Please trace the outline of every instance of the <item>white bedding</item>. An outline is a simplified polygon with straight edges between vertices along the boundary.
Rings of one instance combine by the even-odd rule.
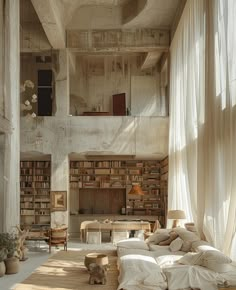
[[[118,278],[119,284],[118,289],[133,290],[163,290],[167,289],[167,285],[166,281],[165,276],[162,272],[160,267],[157,264],[154,258],[149,256],[135,254],[135,255],[130,254],[120,257],[119,261],[120,267],[120,273]]]
[[[224,277],[220,274],[212,271],[203,267],[195,265],[194,266],[186,265],[176,265],[168,267],[162,269],[165,274],[168,281],[168,290],[176,290],[182,288],[187,288],[189,287],[194,288],[198,288],[204,290],[218,290],[217,284],[222,284],[223,286],[226,281]]]

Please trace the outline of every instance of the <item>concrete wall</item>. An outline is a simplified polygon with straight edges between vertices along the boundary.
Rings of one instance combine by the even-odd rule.
[[[78,56],[76,62],[76,72],[70,76],[70,113],[73,115],[79,115],[85,111],[92,111],[96,110],[105,111],[112,113],[112,94],[126,93],[126,107],[130,108],[132,115],[131,100],[137,107],[140,102],[140,106],[149,108],[144,115],[147,116],[165,116],[164,107],[165,109],[165,104],[161,103],[160,84],[160,74],[155,67],[143,72],[140,68],[142,63],[143,57],[141,54],[125,54],[121,55],[109,55],[103,56],[99,55],[95,56]],[[139,77],[138,81],[140,85],[138,88],[139,96],[135,90],[135,86],[138,84],[131,81],[135,77]],[[152,113],[150,110],[150,94],[152,98]],[[145,86],[147,90],[140,90]],[[134,114],[138,116],[143,114]],[[152,86],[149,86],[151,81]],[[153,106],[155,103],[155,109]]]
[[[38,117],[34,119],[21,118],[21,152],[40,152],[44,154],[53,154],[56,152],[62,155],[66,155],[73,152],[78,154],[85,155],[135,155],[153,159],[160,159],[164,157],[168,154],[168,118],[156,117],[104,117]]]
[[[122,15],[122,11],[121,7],[115,6],[117,7],[107,6],[92,6],[94,7],[89,6],[79,7],[74,15],[71,20],[67,25],[67,29],[109,29],[120,28],[121,26]]]

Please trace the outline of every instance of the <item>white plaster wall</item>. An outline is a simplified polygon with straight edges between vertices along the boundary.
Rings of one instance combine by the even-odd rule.
[[[136,119],[137,123],[136,140],[136,154],[139,156],[144,156],[148,155],[152,159],[162,159],[163,157],[168,155],[168,143],[169,127],[169,123],[167,118],[156,117],[144,118],[146,117],[141,117]]]
[[[42,117],[33,119],[21,118],[21,152],[28,152],[37,151],[46,154],[55,154],[56,151],[63,156],[73,152],[82,155],[136,155],[139,159],[139,155],[148,158],[162,158],[166,156],[168,151],[168,118],[154,117],[108,117],[101,117]],[[43,136],[40,139],[40,144],[37,144],[38,136]],[[37,119],[43,120],[40,123]]]
[[[162,113],[164,105],[161,101],[159,75],[158,77],[152,76],[135,76],[131,78],[131,111],[132,115],[137,116],[162,116]]]

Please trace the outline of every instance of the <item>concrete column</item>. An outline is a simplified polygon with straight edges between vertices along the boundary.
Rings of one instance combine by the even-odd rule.
[[[5,142],[4,139],[4,134],[0,134],[0,233],[3,232],[5,218],[4,220],[4,146]]]
[[[4,26],[5,34],[5,53],[4,57],[5,65],[5,93],[6,99],[5,106],[5,116],[10,120],[12,131],[5,134],[4,165],[4,212],[3,231],[10,231],[20,222],[20,191],[19,176],[20,148],[20,131],[19,124],[20,126],[19,97],[20,93],[19,86],[19,68],[20,56],[19,33],[20,22],[19,19],[19,5],[20,1],[10,0],[5,2],[5,28]]]
[[[52,154],[51,167],[51,190],[54,191],[66,191],[67,193],[67,210],[65,211],[55,211],[51,213],[51,227],[53,227],[64,224],[68,225],[69,221],[69,162],[68,155],[64,154],[59,150]]]
[[[69,90],[69,58],[68,53],[66,49],[59,51],[58,59],[59,65],[59,71],[57,75],[55,77],[55,84],[56,104],[56,111],[55,116],[59,116],[61,117],[68,116],[69,114],[69,105],[70,101]]]

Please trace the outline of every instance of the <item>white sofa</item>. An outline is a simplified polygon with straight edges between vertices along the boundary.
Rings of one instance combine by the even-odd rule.
[[[145,242],[138,239],[129,239],[121,241],[117,243],[117,248],[119,275],[118,279],[119,283],[118,289],[131,290],[185,290],[190,289],[213,290],[218,290],[219,285],[227,286],[232,285],[236,285],[236,267],[231,264],[231,259],[213,247],[208,243],[201,240],[197,235],[182,228],[173,229],[178,236],[168,245],[158,245],[155,243],[165,243],[173,233],[172,230],[159,230]]]

